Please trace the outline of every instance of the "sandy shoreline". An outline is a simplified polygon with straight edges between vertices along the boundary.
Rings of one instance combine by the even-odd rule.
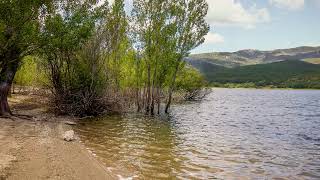
[[[73,142],[65,142],[62,137],[65,131],[70,130],[72,127],[63,122],[67,119],[57,118],[52,115],[44,113],[42,106],[27,104],[23,101],[29,109],[25,108],[18,112],[34,116],[34,120],[25,120],[17,118],[13,120],[0,118],[0,179],[16,180],[59,179],[77,180],[94,179],[119,179],[114,175],[101,163],[77,140]],[[13,105],[18,107],[22,100],[16,97],[10,100]]]

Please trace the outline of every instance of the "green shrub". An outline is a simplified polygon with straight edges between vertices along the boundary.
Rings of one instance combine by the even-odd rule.
[[[46,75],[39,65],[39,59],[36,57],[32,56],[28,56],[23,59],[22,64],[16,74],[14,81],[15,84],[22,86],[35,86],[39,87],[44,86],[47,84],[48,84],[48,79]]]

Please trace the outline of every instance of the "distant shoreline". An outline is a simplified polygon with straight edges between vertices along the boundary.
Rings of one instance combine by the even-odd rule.
[[[298,88],[282,87],[267,87],[269,86],[261,87],[250,87],[240,86],[234,87],[222,86],[218,86],[210,85],[207,87],[213,88],[230,89],[262,89],[279,90],[320,90],[319,88]],[[238,84],[232,84],[235,85],[240,85]]]

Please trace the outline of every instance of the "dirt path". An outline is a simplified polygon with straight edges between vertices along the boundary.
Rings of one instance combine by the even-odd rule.
[[[23,113],[35,115],[36,118],[32,121],[28,121],[20,119],[15,119],[15,121],[8,119],[0,119],[0,179],[17,180],[59,179],[76,180],[93,180],[116,179],[102,164],[95,159],[93,155],[88,152],[84,146],[77,141],[71,142],[67,142],[62,139],[63,133],[71,128],[69,125],[62,124],[63,119],[43,116],[43,112],[39,109],[33,108],[34,109],[24,110]]]

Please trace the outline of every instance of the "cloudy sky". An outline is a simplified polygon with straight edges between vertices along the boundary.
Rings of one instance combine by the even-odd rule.
[[[207,20],[211,27],[210,33],[206,36],[206,40],[204,44],[192,51],[192,53],[197,53],[223,51],[235,51],[243,49],[253,49],[268,50],[282,48],[287,48],[301,46],[320,46],[320,0],[207,0],[209,7],[209,11],[207,16]],[[126,0],[127,9],[132,4],[132,0]]]
[[[209,4],[209,11],[207,20],[211,27],[211,31],[206,37],[206,42],[192,52],[196,53],[218,51],[236,51],[242,49],[258,49],[265,50],[294,47],[306,45],[311,46],[320,46],[320,0],[235,0],[207,0]]]

